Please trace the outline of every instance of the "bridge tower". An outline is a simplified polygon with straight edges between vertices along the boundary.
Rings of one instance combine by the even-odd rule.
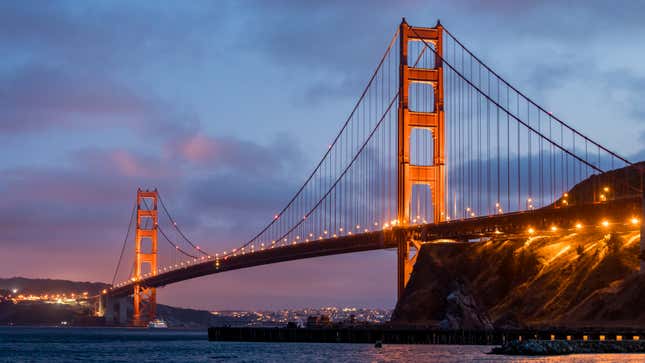
[[[156,288],[148,287],[137,282],[141,281],[145,272],[144,267],[147,265],[149,273],[153,275],[157,275],[157,243],[158,209],[157,211],[158,197],[157,190],[150,191],[139,189],[137,191],[137,218],[135,238],[135,262],[133,280],[134,278],[133,325],[138,326],[145,325],[149,321],[155,319],[156,311]]]
[[[397,208],[398,222],[402,225],[409,224],[410,218],[411,200],[413,185],[426,185],[430,188],[433,211],[433,218],[435,223],[444,220],[445,202],[445,166],[444,162],[445,136],[443,67],[442,69],[442,46],[443,28],[439,21],[434,28],[426,28],[412,27],[403,19],[400,25],[400,59],[398,121],[398,165]],[[432,132],[433,148],[433,165],[411,165],[410,160],[410,138],[413,129],[424,129]],[[410,257],[411,247],[415,247],[418,251],[419,245],[412,241],[399,241],[398,254],[398,296],[400,297],[409,279],[417,255]],[[410,87],[413,83],[429,84],[433,87],[434,95],[434,106],[432,112],[421,112],[409,109],[408,102]],[[408,66],[408,47],[410,41],[421,41],[433,45],[436,54],[433,68],[420,68]]]

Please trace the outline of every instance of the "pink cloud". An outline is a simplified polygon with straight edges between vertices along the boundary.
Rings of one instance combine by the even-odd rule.
[[[178,146],[181,154],[184,157],[188,160],[194,162],[204,162],[214,158],[217,153],[217,143],[214,139],[198,134],[185,140]]]

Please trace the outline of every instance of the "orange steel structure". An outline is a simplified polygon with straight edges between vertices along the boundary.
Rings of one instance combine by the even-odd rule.
[[[156,189],[152,191],[137,189],[137,218],[135,238],[135,263],[133,280],[134,282],[133,321],[133,325],[138,326],[144,325],[148,322],[155,319],[156,311],[156,288],[152,287],[147,287],[138,282],[144,278],[144,266],[148,264],[149,272],[153,276],[157,274],[157,238],[158,216],[157,203],[158,205],[158,195]],[[150,242],[149,249],[143,249],[144,240]]]
[[[434,220],[436,224],[444,219],[445,183],[445,166],[444,162],[445,144],[445,120],[443,107],[444,97],[442,58],[442,46],[443,28],[439,22],[434,28],[411,27],[404,19],[400,25],[400,65],[399,88],[398,123],[398,167],[397,206],[398,224],[407,225],[410,220],[410,214],[412,190],[413,185],[418,184],[426,185],[430,188]],[[414,128],[428,130],[432,133],[433,147],[433,165],[411,165],[410,160],[410,136]],[[400,297],[409,279],[420,245],[414,241],[399,241],[398,252],[398,296]],[[420,83],[432,85],[434,92],[434,109],[430,112],[420,112],[408,109],[408,100],[411,83]],[[410,41],[421,41],[433,45],[436,53],[434,68],[418,68],[408,66],[408,47]],[[417,250],[410,258],[411,246]]]

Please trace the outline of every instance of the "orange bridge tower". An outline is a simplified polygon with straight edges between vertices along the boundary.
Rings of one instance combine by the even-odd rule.
[[[400,25],[400,52],[398,126],[398,158],[397,217],[399,225],[407,225],[410,221],[410,214],[412,191],[413,185],[425,185],[430,188],[433,211],[434,224],[445,219],[445,166],[444,161],[445,150],[444,93],[442,58],[442,44],[443,28],[439,22],[434,28],[411,27],[404,19]],[[410,161],[410,138],[413,129],[424,129],[432,132],[433,148],[433,165],[413,165]],[[398,252],[398,272],[397,281],[399,299],[408,281],[420,246],[416,241],[399,241]],[[408,102],[410,87],[412,83],[419,83],[432,85],[434,93],[434,106],[432,112],[421,112],[409,109]],[[411,41],[420,41],[433,45],[435,57],[434,68],[420,68],[408,66],[408,46]],[[410,258],[411,246],[417,250]]]
[[[157,275],[157,238],[158,216],[157,203],[158,205],[158,195],[156,189],[152,191],[137,189],[137,218],[135,238],[135,259],[134,274],[132,278],[134,282],[133,321],[133,325],[138,326],[144,325],[148,322],[155,319],[156,311],[156,288],[152,287],[147,287],[140,282],[144,274],[149,273],[152,275]]]

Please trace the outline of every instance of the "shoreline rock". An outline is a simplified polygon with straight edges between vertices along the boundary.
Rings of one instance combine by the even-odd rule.
[[[499,347],[493,348],[489,354],[502,355],[544,356],[557,355],[582,354],[607,353],[645,353],[645,341],[600,341],[596,340],[592,341],[536,340],[527,340],[525,341],[515,341],[509,342]]]

